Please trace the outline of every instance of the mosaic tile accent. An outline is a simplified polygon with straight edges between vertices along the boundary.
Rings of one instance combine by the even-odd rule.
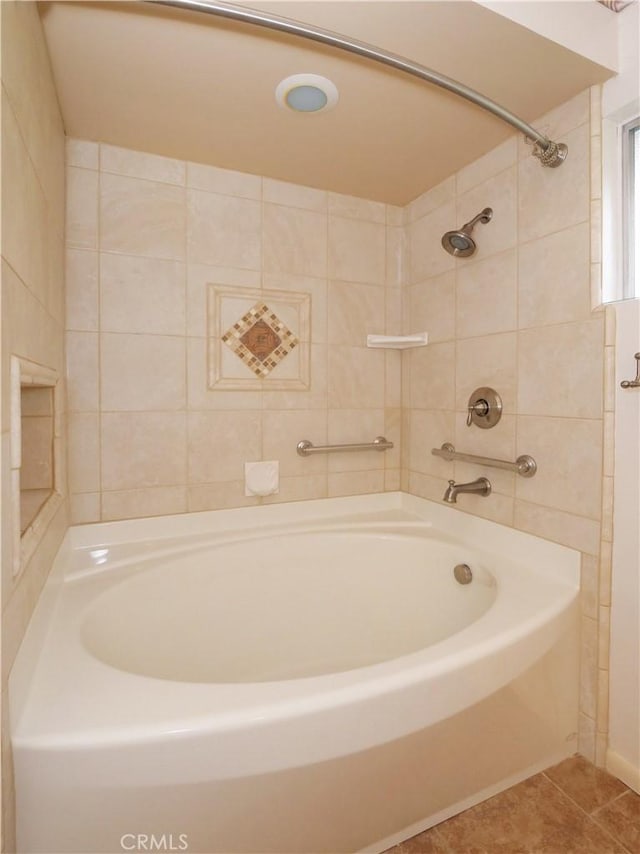
[[[208,388],[214,390],[308,390],[310,382],[311,298],[309,293],[249,288],[216,284],[208,284]]]
[[[260,378],[266,377],[299,343],[296,337],[269,307],[265,302],[258,302],[222,336],[222,341]]]
[[[264,321],[260,320],[251,327],[240,339],[249,351],[262,362],[281,344],[281,340],[275,331]]]

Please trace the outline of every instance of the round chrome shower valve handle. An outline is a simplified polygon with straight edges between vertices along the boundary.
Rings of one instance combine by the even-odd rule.
[[[488,402],[482,398],[477,400],[473,404],[469,404],[466,425],[470,427],[473,422],[473,416],[484,417],[488,415],[490,408]]]
[[[468,403],[467,427],[473,424],[483,429],[487,429],[496,425],[500,420],[502,413],[502,402],[498,393],[493,389],[489,387],[478,387],[470,396]]]

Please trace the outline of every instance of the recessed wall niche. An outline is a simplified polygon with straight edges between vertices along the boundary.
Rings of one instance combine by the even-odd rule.
[[[60,415],[60,392],[57,371],[15,356],[12,359],[12,424],[11,429],[12,467],[12,495],[14,526],[14,558],[13,575],[17,575],[28,562],[62,499],[59,474],[61,470]]]
[[[20,530],[21,536],[33,521],[44,504],[53,492],[54,476],[53,443],[53,387],[21,385],[21,457],[20,480]]]

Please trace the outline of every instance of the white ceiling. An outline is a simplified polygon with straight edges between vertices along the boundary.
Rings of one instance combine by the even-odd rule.
[[[513,132],[510,126],[455,95],[379,64],[301,39],[211,17],[137,2],[116,3],[47,2],[39,4],[68,135],[242,171],[402,205],[498,144]],[[610,70],[474,2],[405,2],[401,0],[321,2],[280,1],[243,4],[340,32],[405,56],[476,89],[530,122],[585,88],[612,75]],[[314,115],[292,114],[275,105],[274,89],[282,78],[299,71],[327,75],[338,87],[341,101],[333,111]]]

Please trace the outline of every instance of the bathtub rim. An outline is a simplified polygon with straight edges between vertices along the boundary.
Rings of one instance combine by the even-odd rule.
[[[268,514],[271,521],[303,516],[304,522],[314,518],[323,524],[350,509],[357,516],[364,512],[381,513],[398,510],[432,521],[439,528],[462,527],[466,529],[459,538],[466,546],[483,532],[491,531],[498,539],[505,538],[513,548],[527,544],[538,557],[537,573],[544,576],[559,597],[551,611],[546,613],[544,623],[544,650],[540,651],[540,629],[516,639],[508,650],[485,648],[483,656],[473,655],[459,667],[441,674],[443,684],[453,691],[451,680],[477,679],[478,662],[484,662],[485,671],[490,672],[496,661],[502,657],[503,685],[524,668],[514,663],[518,657],[534,661],[555,643],[566,627],[568,616],[576,607],[579,585],[579,553],[567,548],[466,514],[456,514],[454,509],[441,507],[426,500],[396,493],[371,496],[360,496],[353,499],[334,499],[306,502],[302,505],[273,505],[274,512]],[[123,534],[129,535],[132,523],[127,522],[84,526],[63,545],[56,560],[55,572],[34,625],[21,651],[21,666],[14,669],[10,690],[11,714],[14,725],[14,745],[17,750],[34,750],[45,749],[77,752],[106,749],[125,750],[136,744],[145,753],[156,750],[163,741],[181,742],[183,749],[190,744],[196,749],[197,736],[205,736],[216,751],[224,753],[220,758],[227,774],[237,773],[237,755],[232,745],[243,732],[247,721],[235,719],[235,726],[219,726],[223,722],[218,718],[216,727],[212,730],[210,717],[199,715],[179,721],[185,726],[177,727],[175,718],[172,729],[162,728],[119,727],[109,735],[92,730],[72,736],[30,727],[22,728],[24,707],[28,698],[30,669],[32,677],[38,663],[38,649],[44,641],[56,607],[56,597],[64,582],[65,564],[72,550],[72,542],[86,543],[98,530],[112,542],[121,542]],[[278,706],[278,714],[269,715],[257,725],[259,730],[268,725],[281,734],[275,740],[287,738],[283,728],[291,725],[291,720],[296,720],[308,734],[317,726],[318,713],[341,712],[357,726],[359,714],[372,714],[373,718],[368,722],[357,749],[362,749],[416,729],[417,716],[423,722],[419,725],[429,725],[471,704],[491,692],[479,693],[476,685],[470,690],[457,691],[460,701],[458,707],[447,714],[436,715],[427,720],[414,712],[410,729],[399,733],[388,718],[394,703],[389,698],[404,698],[403,702],[422,705],[428,697],[422,682],[407,680],[408,669],[403,669],[386,687],[386,702],[380,702],[380,694],[354,696],[353,691],[346,702],[340,702],[340,689],[324,695],[324,704],[310,707],[303,697],[286,697],[287,706]],[[226,518],[211,519],[221,511],[197,514],[199,518],[186,520],[190,533],[214,522],[227,526],[231,516],[255,517],[255,511],[271,508],[242,508],[253,512],[249,514],[236,511],[224,511]],[[165,533],[168,519],[184,520],[180,516],[145,520],[138,527],[139,541],[149,538],[149,530],[162,526]],[[319,743],[310,745],[307,756],[295,756],[296,765],[320,760],[341,753],[324,754]],[[254,761],[246,772],[257,773],[272,769],[285,758],[265,754],[258,768]],[[142,684],[146,677],[115,671],[121,683],[129,678]],[[545,559],[555,559],[558,563],[556,577],[546,568]],[[328,679],[323,676],[304,680],[291,680],[288,685],[313,682]],[[353,684],[352,675],[359,671],[346,671],[347,695]],[[203,691],[211,693],[212,688],[220,695],[220,685],[205,685]],[[358,670],[363,671],[386,667],[386,663]],[[402,658],[406,660],[423,655],[421,651]],[[292,756],[288,756],[287,763],[279,767],[291,767]],[[440,519],[449,517],[449,524],[443,526]],[[536,649],[532,649],[532,638],[536,635]],[[370,705],[377,700],[378,708],[372,710]],[[189,686],[193,683],[168,683]],[[256,683],[261,686],[280,683]],[[99,663],[102,668],[110,669],[108,665]],[[221,738],[229,743],[222,746]],[[375,738],[371,732],[378,729]],[[300,507],[304,512],[296,512]]]
[[[395,511],[409,513],[441,530],[452,533],[470,544],[481,543],[489,528],[498,547],[508,550],[516,550],[520,544],[526,543],[538,560],[553,558],[558,563],[554,578],[562,577],[569,584],[580,584],[580,570],[576,562],[581,552],[548,539],[466,512],[462,509],[400,491],[276,503],[266,505],[186,513],[70,526],[64,540],[71,551],[101,544],[138,543],[150,539],[167,540],[176,536],[167,534],[168,526],[174,527],[178,537],[216,533],[223,530],[241,530],[247,526],[268,529],[273,525],[309,521],[337,520],[337,515],[345,513],[354,521],[356,516]]]

